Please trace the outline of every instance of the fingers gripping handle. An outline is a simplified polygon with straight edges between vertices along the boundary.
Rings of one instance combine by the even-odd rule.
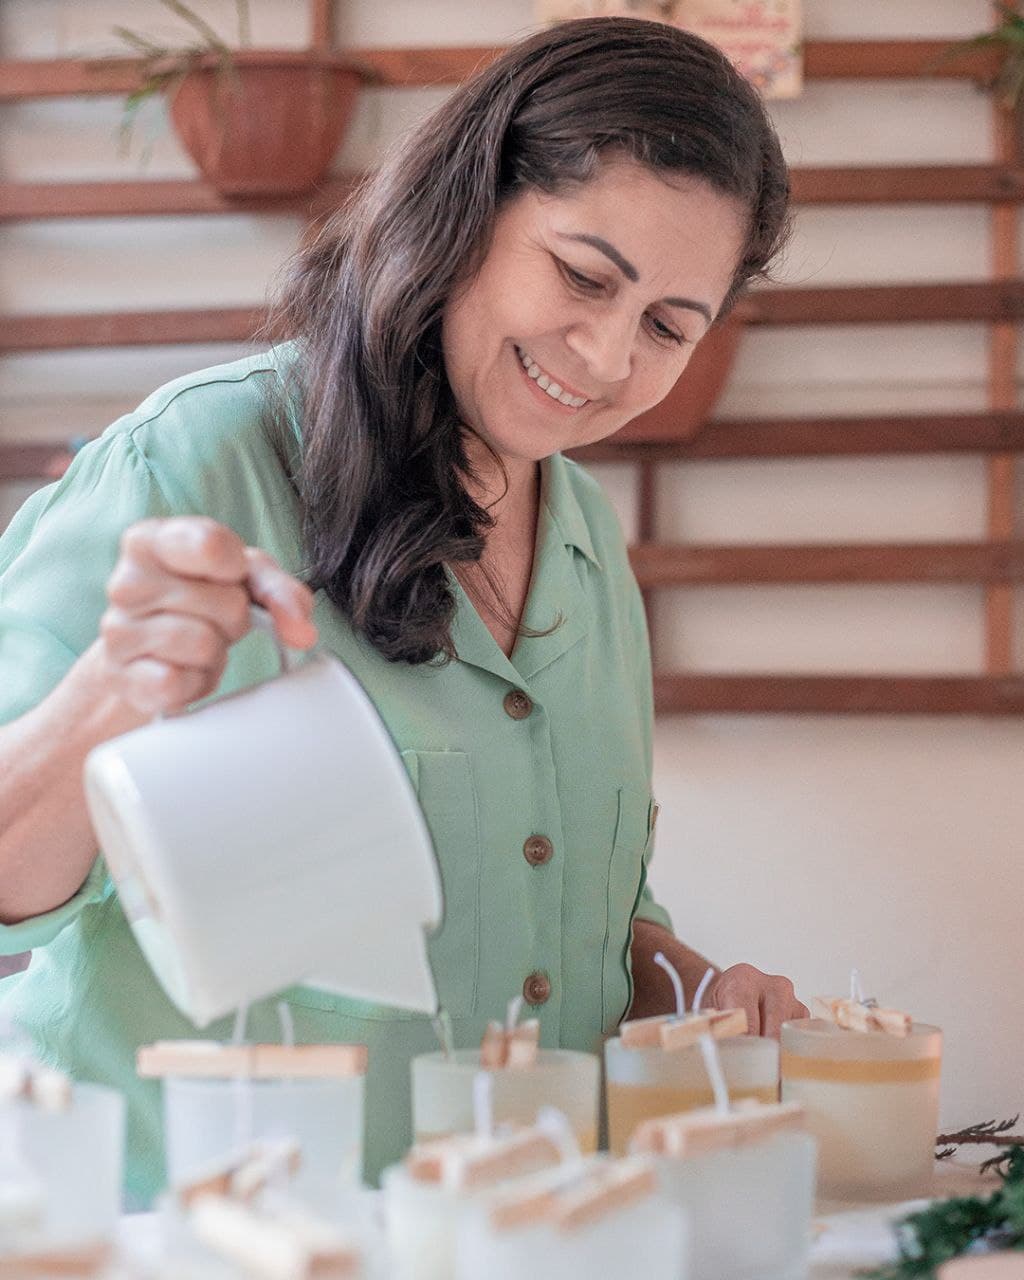
[[[250,620],[253,628],[265,632],[273,639],[278,655],[282,675],[293,669],[293,659],[287,648],[282,642],[274,624],[271,613],[264,607],[254,603],[249,608]]]

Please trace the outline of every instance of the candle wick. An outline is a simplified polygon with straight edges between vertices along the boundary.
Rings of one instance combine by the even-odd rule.
[[[709,967],[705,973],[696,991],[692,1007],[692,1012],[696,1014],[700,1013],[703,997],[715,973],[714,967]]]
[[[492,1138],[494,1133],[493,1096],[493,1082],[488,1072],[480,1071],[475,1074],[473,1081],[473,1104],[474,1128],[478,1137]]]
[[[699,1043],[707,1073],[710,1079],[714,1096],[715,1109],[721,1116],[730,1113],[730,1103],[728,1089],[722,1068],[720,1056],[716,1042],[710,1034],[706,1032],[699,1037]]]
[[[658,950],[653,957],[655,963],[659,965],[669,976],[674,989],[676,1005],[676,1017],[680,1019],[684,1018],[686,1013],[685,996],[682,981],[677,970],[667,959],[662,952]]]
[[[508,1003],[506,1010],[506,1018],[505,1029],[507,1033],[511,1033],[516,1027],[524,1001],[523,995],[519,994],[512,998]]]
[[[454,1054],[454,1043],[450,1013],[443,1006],[430,1022],[438,1038],[445,1060],[450,1061]]]

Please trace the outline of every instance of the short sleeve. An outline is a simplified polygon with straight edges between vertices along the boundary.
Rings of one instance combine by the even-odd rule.
[[[6,723],[26,713],[53,689],[77,658],[95,640],[106,603],[105,585],[117,560],[120,538],[127,526],[145,517],[171,514],[169,506],[127,430],[85,446],[61,481],[31,495],[0,539],[0,723]]]
[[[10,925],[0,924],[0,955],[15,955],[47,945],[87,906],[100,902],[112,892],[112,885],[103,858],[97,857],[84,883],[73,897],[53,910]]]
[[[51,692],[81,653],[94,641],[106,603],[105,584],[116,562],[121,534],[132,522],[151,516],[170,514],[169,507],[127,431],[85,446],[60,482],[34,493],[18,512],[0,540],[0,724],[21,717]],[[47,944],[88,905],[99,901],[112,891],[103,860],[98,856],[85,882],[71,899],[48,913],[0,928],[0,954],[14,954]]]

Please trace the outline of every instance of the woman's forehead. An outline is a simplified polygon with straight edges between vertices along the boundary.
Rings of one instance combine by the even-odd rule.
[[[631,282],[671,286],[673,275],[681,272],[689,279],[698,265],[711,281],[732,274],[746,231],[746,212],[735,198],[722,194],[701,178],[686,174],[665,174],[633,162],[604,163],[593,177],[554,193],[528,189],[509,211],[520,232],[537,233],[566,249],[572,246],[609,263],[618,275]]]

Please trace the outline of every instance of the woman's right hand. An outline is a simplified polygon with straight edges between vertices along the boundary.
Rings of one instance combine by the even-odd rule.
[[[114,692],[126,703],[147,716],[175,711],[213,692],[221,679],[230,647],[251,629],[249,606],[258,602],[271,613],[279,638],[287,646],[306,650],[316,642],[317,630],[312,618],[313,594],[307,586],[283,570],[266,552],[245,545],[234,531],[202,515],[143,520],[129,527],[122,537],[118,561],[106,587],[109,606],[101,619],[99,644]]]

